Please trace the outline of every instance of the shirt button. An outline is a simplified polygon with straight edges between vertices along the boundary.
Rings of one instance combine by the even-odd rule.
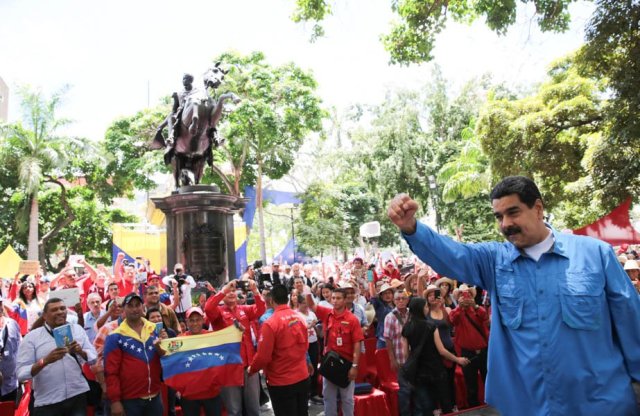
[[[540,293],[542,295],[544,292],[543,288],[542,290],[541,288],[539,291],[539,295]]]

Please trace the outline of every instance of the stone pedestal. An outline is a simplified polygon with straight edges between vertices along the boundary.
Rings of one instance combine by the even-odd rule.
[[[233,215],[246,206],[248,199],[222,194],[216,186],[197,185],[188,187],[182,187],[178,192],[164,198],[152,198],[153,203],[166,215],[167,237],[167,262],[168,272],[171,273],[176,263],[182,263],[188,273],[198,280],[207,280],[216,286],[228,280],[230,276],[236,276],[234,232]]]

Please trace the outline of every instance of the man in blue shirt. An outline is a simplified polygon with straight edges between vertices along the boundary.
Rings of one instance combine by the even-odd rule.
[[[631,383],[640,380],[640,299],[609,245],[599,240],[557,232],[544,223],[542,197],[534,182],[524,177],[507,177],[493,189],[490,196],[495,217],[508,242],[496,243],[463,244],[439,235],[414,218],[419,205],[406,194],[397,195],[390,204],[388,212],[390,219],[399,227],[414,253],[439,273],[489,290],[493,307],[489,351],[489,368],[486,390],[486,400],[504,415],[639,415]]]
[[[93,343],[96,337],[98,328],[97,328],[96,324],[99,318],[103,316],[106,312],[101,307],[102,300],[99,294],[95,293],[90,293],[87,298],[87,305],[90,310],[84,313],[84,328],[87,334],[90,343],[94,344]]]

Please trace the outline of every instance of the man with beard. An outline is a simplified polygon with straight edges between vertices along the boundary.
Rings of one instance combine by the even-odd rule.
[[[508,242],[498,243],[463,244],[439,235],[414,217],[419,205],[406,194],[397,195],[390,203],[388,214],[418,257],[439,273],[488,290],[491,296],[492,312],[486,393],[487,401],[505,415],[594,414],[638,415],[638,411],[631,382],[640,380],[640,298],[619,263],[611,246],[595,239],[558,232],[544,222],[544,206],[540,191],[532,180],[522,176],[506,177],[492,189],[490,196],[494,215]]]

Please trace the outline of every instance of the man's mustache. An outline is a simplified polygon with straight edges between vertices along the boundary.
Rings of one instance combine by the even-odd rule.
[[[522,231],[520,227],[516,226],[511,226],[513,227],[509,227],[502,229],[502,233],[507,237],[521,232]]]

